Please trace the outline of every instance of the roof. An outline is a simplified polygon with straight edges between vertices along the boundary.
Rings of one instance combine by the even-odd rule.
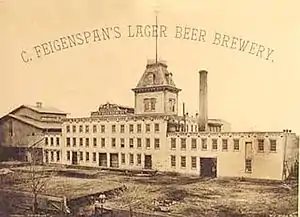
[[[177,89],[175,83],[174,84],[172,73],[171,73],[167,70],[167,66],[165,62],[163,61],[154,62],[152,61],[148,61],[145,72],[143,74],[137,85],[133,90],[140,88],[152,87],[163,86],[173,87],[179,91],[181,89]]]
[[[6,117],[10,117],[27,124],[35,127],[41,129],[60,129],[62,127],[61,123],[54,123],[42,122],[28,118],[24,117],[17,116],[12,114],[9,114],[5,116],[0,119],[4,119]]]
[[[106,104],[103,104],[99,106],[98,111],[91,112],[91,116],[104,115],[112,115],[129,114],[134,113],[134,108],[133,108],[126,106],[115,104],[107,102]]]
[[[45,107],[45,106],[40,107],[29,105],[23,105],[18,108],[16,109],[22,108],[20,107],[25,107],[35,111],[39,113],[43,113],[58,114],[67,114],[67,113],[60,110],[54,107],[47,107],[49,106]]]

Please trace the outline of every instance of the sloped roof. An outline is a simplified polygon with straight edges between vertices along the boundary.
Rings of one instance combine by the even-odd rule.
[[[62,128],[62,127],[61,123],[54,123],[42,122],[28,118],[14,115],[13,114],[9,114],[5,116],[0,119],[2,120],[7,117],[10,117],[27,124],[35,127],[41,129],[58,129]]]
[[[25,107],[35,111],[39,113],[44,113],[59,114],[67,114],[67,113],[60,110],[54,107],[47,107],[49,106],[45,107],[45,106],[40,107],[29,105],[23,105],[18,108],[23,107]]]
[[[166,62],[162,61],[158,61],[157,64],[155,61],[149,60],[148,60],[146,68],[144,72],[135,89],[140,88],[150,87],[161,86],[169,86],[177,89],[175,84],[173,80],[172,73],[171,73],[167,70],[167,66]]]

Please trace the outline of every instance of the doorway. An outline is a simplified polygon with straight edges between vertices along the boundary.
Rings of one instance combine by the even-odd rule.
[[[118,168],[119,166],[119,161],[118,154],[116,153],[111,153],[110,156],[110,167],[114,168]]]
[[[145,155],[144,166],[145,169],[152,169],[152,156],[150,155]]]
[[[99,166],[103,167],[107,167],[107,154],[105,153],[99,153]]]
[[[73,165],[77,165],[78,163],[78,157],[77,152],[73,151],[72,152],[72,163]]]
[[[206,177],[215,178],[217,175],[217,158],[200,158],[200,176],[202,177]]]

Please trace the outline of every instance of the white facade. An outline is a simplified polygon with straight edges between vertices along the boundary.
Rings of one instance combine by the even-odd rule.
[[[230,124],[220,119],[208,119],[206,132],[199,132],[199,117],[185,114],[178,116],[178,94],[180,90],[175,85],[165,63],[153,63],[147,65],[146,69],[136,88],[133,89],[135,96],[134,108],[130,108],[108,103],[100,106],[98,111],[92,113],[91,117],[75,118],[67,118],[63,120],[62,131],[60,138],[60,145],[51,145],[52,137],[55,143],[60,135],[53,135],[49,137],[50,143],[45,148],[50,154],[50,162],[55,163],[101,168],[128,170],[154,170],[187,174],[198,176],[221,177],[244,177],[249,178],[283,180],[288,177],[294,164],[298,159],[299,138],[293,133],[289,132],[230,132]],[[53,162],[52,159],[58,159]],[[61,157],[57,158],[60,153]]]

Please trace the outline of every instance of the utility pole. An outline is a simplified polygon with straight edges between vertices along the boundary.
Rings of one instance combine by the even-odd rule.
[[[156,28],[156,34],[155,36],[156,40],[155,47],[156,45],[155,50],[155,61],[157,62],[155,62],[157,65],[158,61],[158,10],[155,10],[155,15],[156,13],[155,17],[156,15],[156,26],[155,24]]]

